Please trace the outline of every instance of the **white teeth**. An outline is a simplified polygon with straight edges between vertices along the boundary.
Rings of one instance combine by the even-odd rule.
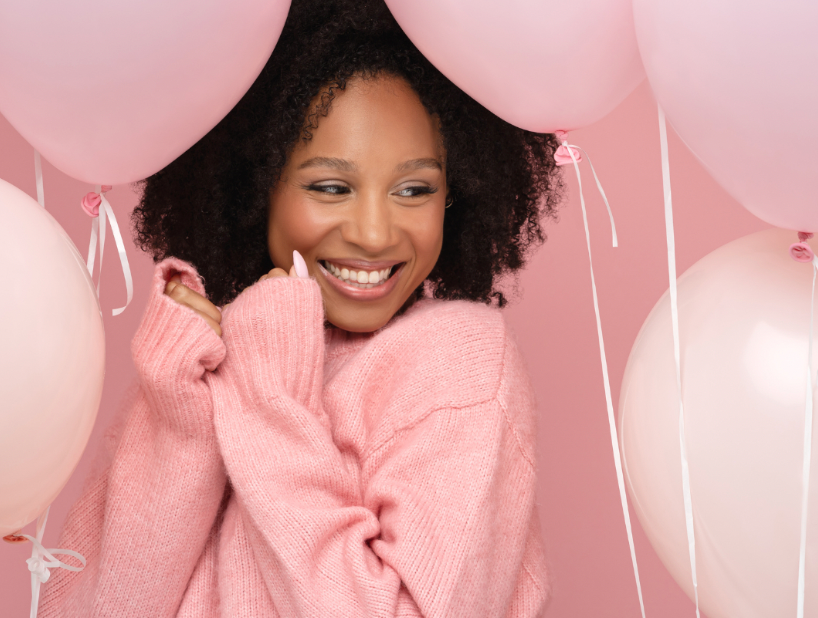
[[[345,282],[356,287],[367,289],[381,284],[387,280],[391,272],[391,268],[387,268],[375,271],[357,271],[335,265],[330,262],[325,261],[323,265],[334,275]]]

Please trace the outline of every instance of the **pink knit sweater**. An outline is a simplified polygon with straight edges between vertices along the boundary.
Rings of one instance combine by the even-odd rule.
[[[166,282],[175,271],[192,290],[204,291],[193,268],[170,258],[157,266],[151,298],[132,346],[140,387],[112,455],[70,514],[58,546],[81,551],[89,561],[83,573],[56,570],[45,586],[41,617],[235,618],[276,617],[531,617],[541,615],[549,593],[535,502],[535,433],[532,388],[499,311],[470,302],[422,301],[375,334],[353,334],[325,328],[321,294],[314,280],[271,278],[246,289],[224,313],[222,339],[196,314],[162,294]]]

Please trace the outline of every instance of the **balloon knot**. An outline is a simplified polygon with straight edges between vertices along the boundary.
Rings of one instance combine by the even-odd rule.
[[[3,540],[8,543],[15,544],[26,542],[29,540],[24,536],[21,535],[21,531],[18,532],[4,536]]]
[[[804,263],[812,262],[814,258],[814,254],[810,246],[804,242],[799,242],[791,245],[789,249],[791,257],[796,261]]]
[[[802,243],[812,238],[814,235],[813,233],[805,232],[798,232],[798,237],[800,242]]]
[[[568,132],[566,131],[558,130],[553,133],[557,139],[561,144],[555,152],[554,157],[557,166],[570,165],[575,161],[578,162],[582,161],[582,157],[579,149],[568,144]]]
[[[99,216],[99,207],[101,203],[101,199],[100,195],[94,192],[88,192],[83,198],[81,204],[83,209],[90,217],[95,218]]]
[[[41,583],[46,583],[50,576],[50,572],[44,560],[39,557],[33,557],[26,560],[29,571],[37,577]]]

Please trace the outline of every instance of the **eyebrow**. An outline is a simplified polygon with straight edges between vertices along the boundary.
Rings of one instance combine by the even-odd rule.
[[[442,165],[437,159],[431,158],[421,158],[407,161],[397,166],[396,171],[400,172],[411,171],[422,169],[435,169],[442,172]]]
[[[343,159],[331,157],[314,157],[305,161],[299,165],[298,169],[303,169],[311,167],[325,167],[347,172],[353,172],[357,170],[357,166],[353,163]]]
[[[357,167],[354,163],[344,159],[329,157],[314,157],[305,161],[299,165],[298,169],[303,169],[311,167],[324,167],[347,172],[352,172],[357,171]],[[412,171],[422,169],[434,169],[442,171],[442,165],[437,159],[431,158],[421,158],[404,162],[398,165],[395,171],[400,172]]]

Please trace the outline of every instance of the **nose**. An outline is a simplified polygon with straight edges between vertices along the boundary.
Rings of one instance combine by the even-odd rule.
[[[390,202],[386,196],[368,195],[360,197],[349,211],[349,216],[342,229],[342,235],[345,241],[357,246],[369,255],[377,255],[382,253],[397,242],[397,231]]]

